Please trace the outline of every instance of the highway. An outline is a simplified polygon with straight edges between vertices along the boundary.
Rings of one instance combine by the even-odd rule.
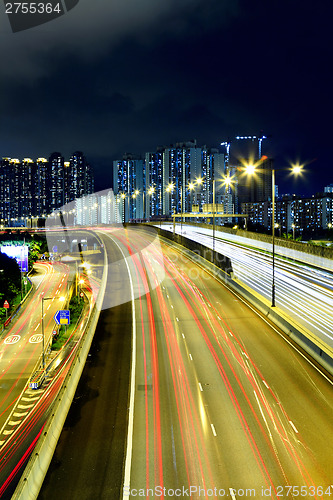
[[[284,311],[296,321],[311,331],[329,346],[333,348],[333,318],[331,312],[333,304],[333,275],[328,271],[322,270],[275,256],[276,306]],[[231,258],[235,278],[239,280],[266,298],[271,302],[272,292],[272,256],[264,252],[230,242],[225,240],[220,232],[216,232],[215,245],[216,251]],[[212,230],[193,226],[188,226],[177,224],[175,229],[177,233],[201,243],[210,248],[213,248]],[[171,230],[170,224],[163,227],[167,230]],[[251,239],[249,245],[254,244]]]
[[[52,327],[54,323],[53,317],[56,311],[62,307],[57,299],[65,294],[67,284],[68,268],[63,264],[38,263],[35,268],[40,272],[31,278],[35,286],[35,290],[28,299],[22,313],[16,318],[1,339],[0,350],[0,430],[12,409],[13,405],[27,382],[42,352],[42,331],[41,318],[42,314],[41,297],[52,297],[52,299],[44,301],[44,317],[45,345],[48,345],[52,332]],[[0,447],[4,444],[0,438]]]
[[[94,351],[88,363],[82,405],[78,394],[75,409],[62,436],[39,498],[59,498],[70,499],[153,497],[168,498],[175,496],[197,498],[238,498],[246,496],[281,498],[281,492],[288,497],[325,498],[333,494],[331,473],[333,466],[332,382],[322,374],[275,329],[230,291],[175,249],[170,242],[159,240],[144,230],[135,228],[122,231],[101,231],[107,252],[112,253],[108,294],[113,297],[113,307],[103,313],[103,323],[98,326],[96,340],[102,347]],[[131,377],[129,370],[129,338],[133,336]],[[110,344],[118,346],[111,365]]]
[[[32,391],[27,388],[27,383],[31,375],[41,361],[42,351],[42,327],[41,320],[42,316],[41,297],[47,298],[44,302],[44,320],[45,346],[49,344],[52,333],[54,322],[53,317],[57,309],[62,308],[58,298],[65,294],[69,269],[65,264],[41,262],[36,264],[36,272],[31,278],[34,285],[33,291],[7,331],[3,334],[0,345],[0,494],[1,498],[10,498],[9,494],[23,469],[42,426],[48,416],[48,407],[55,391],[59,390],[59,383],[50,387],[44,401],[37,406],[40,391]]]

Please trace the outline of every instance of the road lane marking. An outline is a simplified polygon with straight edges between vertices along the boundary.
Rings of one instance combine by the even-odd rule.
[[[134,404],[135,386],[136,364],[136,321],[133,284],[132,278],[127,260],[121,248],[116,241],[113,240],[122,254],[126,265],[130,283],[131,291],[132,313],[132,346],[131,375],[129,409],[128,422],[127,443],[125,463],[124,485],[130,485],[131,467],[132,456],[133,440],[134,418]],[[123,500],[128,498],[123,491]]]
[[[296,434],[297,432],[298,434],[298,431],[292,421],[289,420],[289,422]]]
[[[180,322],[179,321],[178,316],[177,318],[176,316],[176,321]]]
[[[171,305],[171,308],[173,308],[173,305]]]
[[[19,421],[10,421],[9,420],[8,425],[15,426],[19,425],[21,422],[21,420],[17,420]]]
[[[262,381],[266,387],[268,390],[269,388],[269,387],[265,380],[262,380]]]
[[[237,500],[235,494],[234,495],[235,490],[231,488],[229,488],[229,492],[232,499],[233,500]]]
[[[192,355],[190,353],[189,356],[191,360],[192,362],[193,360]]]
[[[31,336],[29,340],[29,343],[40,343],[42,341],[43,337],[41,334],[36,334],[32,336]]]
[[[19,335],[9,335],[4,341],[5,344],[14,344],[18,342],[20,340],[21,336]]]
[[[203,389],[201,383],[200,382],[198,383],[200,391],[203,392]]]
[[[233,337],[233,335],[229,330],[229,334]]]
[[[185,340],[185,336],[182,332],[182,336]]]
[[[214,436],[216,437],[217,435],[215,428],[213,424],[211,424],[211,428]]]

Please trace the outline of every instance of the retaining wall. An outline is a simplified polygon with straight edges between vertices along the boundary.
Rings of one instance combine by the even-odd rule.
[[[324,247],[303,242],[300,242],[275,236],[275,250],[276,254],[286,257],[290,259],[325,269],[333,272],[333,247]],[[221,226],[216,226],[216,236],[228,240],[232,242],[246,245],[271,252],[272,250],[272,236],[238,229],[234,229]],[[198,223],[196,226],[206,229],[212,230],[212,226],[206,224]],[[183,222],[183,226],[187,225]]]

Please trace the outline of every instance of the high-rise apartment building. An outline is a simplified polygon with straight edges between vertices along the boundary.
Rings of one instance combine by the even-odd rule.
[[[17,197],[18,203],[18,215],[22,220],[28,218],[33,214],[35,214],[35,198],[34,194],[35,188],[35,179],[36,165],[34,161],[30,158],[24,158],[19,167],[18,168],[19,173],[20,185],[18,189]]]
[[[278,230],[278,234],[287,233],[291,231],[294,226],[301,234],[304,230],[311,231],[330,228],[333,224],[333,193],[320,193],[308,198],[292,196],[285,196],[276,202],[275,213],[275,222]],[[250,222],[261,225],[271,230],[272,228],[272,211],[271,202],[263,201],[265,202],[247,203],[242,204],[242,212],[248,214]]]
[[[150,216],[160,216],[163,212],[163,194],[164,196],[163,187],[163,148],[158,148],[156,152],[149,152],[145,154],[145,169],[146,191],[146,213]]]
[[[333,193],[333,184],[330,184],[324,188],[324,192],[327,193]]]
[[[49,181],[50,203],[50,211],[53,211],[59,208],[65,204],[65,171],[64,158],[59,152],[55,152],[50,155],[49,161]]]
[[[216,179],[216,203],[222,192],[222,178],[224,174],[224,155],[217,150],[204,147],[198,147],[196,141],[180,142],[170,146],[159,146],[156,151],[145,153],[145,163],[140,160],[135,160],[133,155],[125,155],[123,159],[113,163],[115,195],[120,193],[123,197],[125,220],[141,218],[156,218],[169,216],[173,213],[188,212],[192,211],[192,206],[198,205],[201,211],[204,204],[213,203],[213,180]],[[143,209],[142,214],[134,210],[139,199],[143,201]]]
[[[65,190],[65,204],[76,199],[93,192],[93,180],[91,168],[82,152],[76,150],[70,158],[70,161],[64,163],[64,182],[67,187]]]
[[[94,189],[94,181],[91,167],[82,152],[76,151],[70,158],[69,162],[65,162],[63,157],[60,153],[56,152],[51,155],[49,161],[49,187],[51,195],[51,200],[50,211],[54,210],[76,199],[93,193]]]
[[[0,162],[0,198],[1,220],[1,225],[8,225],[10,220],[12,216],[14,208],[14,186],[13,181],[14,173],[11,162],[11,158],[3,158]]]
[[[113,162],[113,183],[115,195],[119,195],[123,205],[122,213],[125,221],[141,219],[144,219],[144,212],[148,211],[144,203],[147,203],[146,194],[146,189],[145,168],[144,161],[138,156],[130,154],[125,154],[122,160],[116,161]]]
[[[0,163],[0,218],[1,225],[18,226],[25,226],[28,219],[34,217],[43,218],[53,211],[61,207],[68,202],[93,192],[94,184],[92,170],[90,166],[86,161],[82,153],[76,152],[71,158],[71,162],[66,162],[60,153],[53,153],[49,160],[40,157],[36,161],[26,157],[22,160],[11,158],[1,158]]]
[[[247,174],[245,166],[247,162],[242,159],[242,165],[238,167],[237,171],[238,177],[238,195],[240,203],[254,203],[268,201],[272,199],[272,171],[274,164],[272,158],[265,158],[257,165],[253,174]]]
[[[37,217],[45,217],[49,212],[49,161],[45,158],[41,157],[36,160],[36,166],[34,180],[34,196],[35,200],[34,205],[35,206],[34,215]]]

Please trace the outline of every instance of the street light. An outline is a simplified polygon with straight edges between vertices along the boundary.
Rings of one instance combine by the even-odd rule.
[[[126,219],[125,214],[125,205],[126,193],[122,192],[120,196],[123,201],[123,220],[124,224],[126,222],[125,219]]]
[[[271,169],[272,179],[272,220],[271,224],[272,228],[272,282],[271,303],[271,307],[275,307],[276,303],[275,302],[275,227],[276,229],[275,220],[275,169],[273,168]],[[245,166],[245,172],[249,175],[255,175],[256,171],[258,165],[262,160],[255,164],[250,164]],[[292,166],[290,170],[292,174],[298,175],[302,173],[303,169],[302,165],[297,164]],[[262,157],[263,161],[268,157]],[[292,226],[294,231],[294,223]]]
[[[137,197],[140,193],[140,192],[137,188],[132,195],[133,203],[133,213],[134,211],[134,199],[135,201],[135,220],[137,220]]]
[[[44,300],[52,300],[55,298],[53,297],[44,297],[44,292],[41,294],[42,298],[41,302],[42,316],[41,322],[42,324],[42,369],[44,372],[45,368],[45,342],[44,323]],[[66,300],[65,297],[59,297],[59,300],[63,302]]]
[[[215,260],[215,214],[216,210],[215,205],[215,178],[213,181],[213,264]]]
[[[150,211],[151,197],[155,191],[155,189],[153,186],[148,189],[148,195],[150,196],[149,201],[147,204],[148,204],[148,222],[150,222]]]

